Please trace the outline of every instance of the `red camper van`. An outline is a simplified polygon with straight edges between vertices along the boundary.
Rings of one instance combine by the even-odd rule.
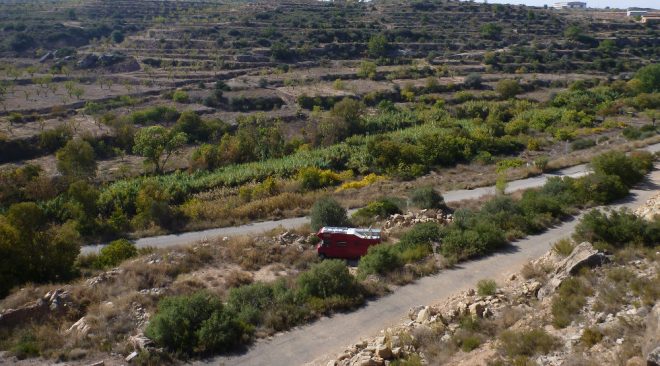
[[[317,246],[317,253],[322,258],[330,258],[351,259],[358,258],[366,254],[369,247],[381,243],[381,229],[373,229],[337,227],[322,227],[316,235],[322,240]]]

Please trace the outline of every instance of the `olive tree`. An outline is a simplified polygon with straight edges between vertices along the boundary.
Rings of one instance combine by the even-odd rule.
[[[146,163],[154,165],[156,173],[162,173],[165,166],[170,157],[178,151],[187,141],[187,137],[186,133],[173,131],[161,126],[151,126],[138,131],[135,136],[135,143],[133,147],[133,152],[146,158]]]

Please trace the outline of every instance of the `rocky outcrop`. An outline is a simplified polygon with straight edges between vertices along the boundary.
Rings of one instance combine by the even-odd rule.
[[[591,244],[587,242],[583,242],[574,248],[573,252],[559,263],[548,283],[539,290],[537,297],[540,300],[554,293],[564,280],[569,277],[576,274],[581,268],[588,267],[593,267],[601,265],[608,261],[607,257],[602,253],[595,250]]]
[[[10,328],[27,322],[60,315],[65,314],[68,310],[72,308],[72,304],[69,292],[62,289],[48,292],[40,299],[35,302],[16,309],[10,309],[0,314],[0,328]]]
[[[407,228],[419,223],[434,222],[443,225],[449,224],[453,218],[451,213],[447,213],[441,210],[422,210],[418,212],[409,211],[404,214],[395,214],[390,216],[383,224],[383,231],[388,232],[397,229]]]

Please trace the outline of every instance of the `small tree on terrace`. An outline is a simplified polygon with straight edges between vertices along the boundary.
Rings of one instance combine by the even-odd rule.
[[[389,48],[389,44],[387,38],[383,35],[375,35],[370,38],[368,45],[368,55],[373,58],[383,57],[387,55]]]
[[[509,99],[514,97],[521,92],[521,87],[517,80],[505,79],[499,81],[496,86],[495,89],[501,96],[504,99]]]
[[[137,132],[135,139],[135,144],[133,148],[133,152],[145,157],[148,164],[152,164],[155,168],[156,173],[162,173],[165,166],[170,157],[178,151],[187,141],[187,135],[182,132],[176,132],[161,126],[150,126]]]
[[[57,169],[65,176],[73,180],[88,179],[93,177],[96,173],[97,165],[93,148],[89,143],[81,139],[74,139],[68,141],[66,145],[56,153],[57,165]]]

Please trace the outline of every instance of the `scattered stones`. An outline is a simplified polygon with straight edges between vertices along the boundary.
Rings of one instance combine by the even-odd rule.
[[[136,351],[134,351],[128,355],[125,359],[125,361],[130,363],[132,360],[138,356],[138,352]]]
[[[133,346],[135,350],[146,350],[149,348],[154,346],[154,344],[152,340],[147,337],[142,333],[139,333],[139,334],[129,337],[129,342]]]
[[[444,225],[450,223],[453,219],[451,213],[446,213],[441,210],[422,210],[418,212],[409,211],[404,214],[395,214],[390,216],[383,225],[383,231],[387,233],[395,229],[397,229],[409,227],[419,223],[434,222]]]

